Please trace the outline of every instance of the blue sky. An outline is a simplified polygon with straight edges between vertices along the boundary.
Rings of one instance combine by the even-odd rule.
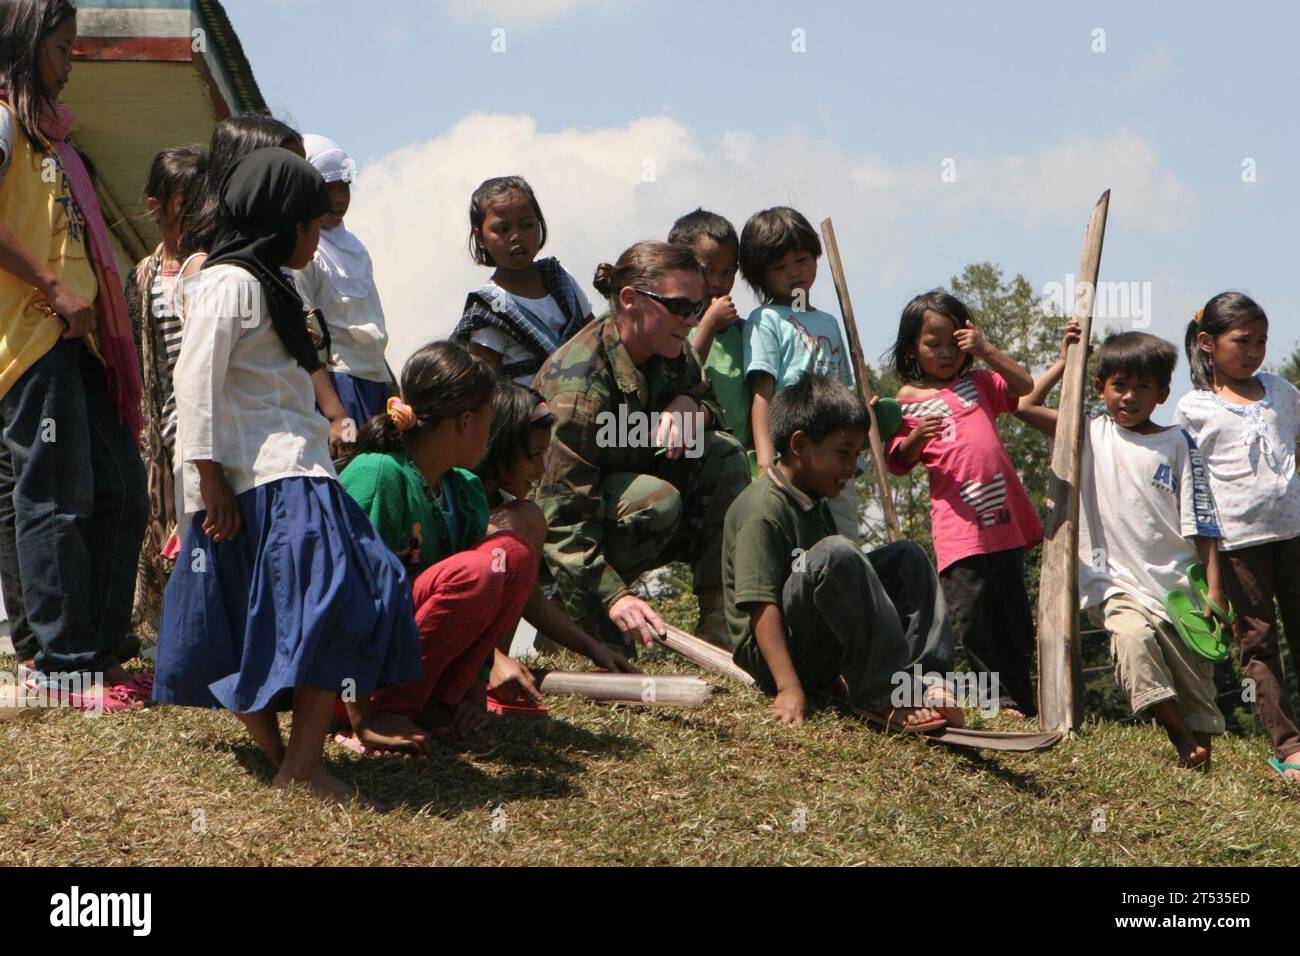
[[[664,234],[675,216],[701,203],[741,223],[760,207],[790,203],[815,221],[834,215],[870,362],[890,343],[902,304],[914,293],[945,282],[968,262],[991,260],[1041,286],[1077,269],[1082,231],[1091,203],[1106,186],[1114,187],[1101,279],[1150,284],[1150,332],[1178,339],[1193,310],[1222,288],[1242,288],[1263,303],[1273,322],[1270,360],[1282,361],[1300,334],[1285,277],[1297,273],[1299,189],[1293,167],[1300,150],[1295,94],[1300,89],[1299,14],[1288,4],[1257,4],[1237,10],[1211,3],[970,3],[602,2],[598,0],[386,0],[382,5],[322,0],[225,0],[268,103],[302,130],[326,133],[351,150],[363,167],[351,224],[372,247],[394,334],[393,364],[448,322],[481,275],[460,252],[469,188],[485,177],[518,170],[532,179],[553,228],[552,252],[581,279],[634,240]],[[646,185],[628,167],[639,154],[656,161],[659,180]],[[834,310],[829,271],[822,269],[813,303]],[[504,29],[505,52],[493,52],[494,28]],[[945,159],[954,163],[956,182],[940,180]],[[803,30],[806,52],[791,50],[795,30]],[[1255,182],[1242,182],[1245,160],[1255,163]],[[1185,389],[1185,366],[1177,373],[1175,397]]]

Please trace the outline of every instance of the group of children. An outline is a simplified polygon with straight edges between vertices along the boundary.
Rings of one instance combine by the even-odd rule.
[[[68,704],[117,711],[157,702],[228,709],[242,720],[285,786],[302,785],[330,800],[353,796],[322,764],[326,736],[359,752],[426,752],[435,740],[480,753],[494,748],[490,710],[540,708],[532,674],[507,653],[520,619],[606,670],[636,672],[619,639],[663,625],[617,575],[585,595],[579,593],[605,559],[601,538],[559,527],[575,431],[591,424],[581,381],[600,372],[655,411],[695,410],[708,425],[719,479],[689,488],[681,434],[662,430],[667,464],[643,513],[696,560],[702,635],[728,647],[790,724],[803,720],[809,692],[831,692],[877,724],[923,734],[963,720],[950,688],[921,685],[900,705],[899,675],[950,671],[958,641],[978,667],[998,675],[1003,713],[1032,716],[1034,628],[1023,568],[1043,530],[995,426],[1008,413],[1052,434],[1056,414],[1043,403],[1062,374],[1064,358],[1037,380],[983,337],[963,302],[938,289],[906,305],[890,360],[900,379],[901,426],[886,439],[890,470],[903,475],[921,462],[929,472],[935,563],[908,541],[864,553],[853,481],[868,425],[836,319],[810,302],[822,245],[807,219],[787,206],[756,212],[741,230],[702,208],[680,218],[663,243],[639,243],[596,275],[610,313],[597,319],[578,282],[553,258],[538,258],[548,231],[537,196],[521,177],[488,179],[470,197],[469,251],[492,277],[468,297],[452,338],[419,348],[395,380],[385,361],[386,324],[366,246],[344,226],[356,165],[335,142],[256,115],[219,122],[209,145],[168,148],[156,157],[144,193],[163,242],[121,283],[88,169],[66,137],[74,119],[57,101],[70,70],[76,11],[56,0],[7,6],[0,92],[0,493],[0,572],[24,684],[59,691],[58,674],[99,674],[94,686],[63,692]],[[1177,350],[1144,332],[1111,335],[1099,346],[1095,386],[1104,409],[1087,426],[1081,508],[1080,593],[1110,634],[1118,678],[1134,710],[1164,725],[1184,766],[1208,768],[1211,737],[1223,731],[1207,659],[1193,651],[1169,594],[1199,590],[1202,624],[1233,622],[1279,773],[1300,780],[1300,733],[1282,678],[1276,604],[1295,660],[1300,609],[1285,580],[1300,569],[1300,482],[1295,473],[1300,391],[1261,369],[1268,329],[1264,312],[1242,293],[1220,293],[1189,324],[1185,345],[1194,385],[1169,428],[1150,421],[1168,393]],[[131,629],[161,615],[156,675],[130,675],[121,665],[139,651]],[[593,489],[591,521],[630,516],[629,497]],[[762,303],[742,320],[730,293],[739,272]],[[276,714],[294,712],[287,744]],[[1080,335],[1068,324],[1061,354]]]

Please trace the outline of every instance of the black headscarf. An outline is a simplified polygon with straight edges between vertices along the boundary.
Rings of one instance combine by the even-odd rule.
[[[268,302],[272,326],[289,353],[309,374],[322,366],[309,330],[302,301],[293,284],[281,271],[297,244],[297,226],[328,213],[332,207],[328,188],[320,172],[305,160],[280,147],[268,147],[252,151],[229,171],[221,185],[219,221],[213,244],[203,269],[223,264],[235,264],[249,271],[260,283]]]

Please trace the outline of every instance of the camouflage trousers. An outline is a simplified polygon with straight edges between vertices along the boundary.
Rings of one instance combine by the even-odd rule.
[[[695,594],[721,589],[721,555],[724,515],[732,502],[750,482],[749,462],[742,444],[727,432],[708,432],[701,457],[671,460],[657,456],[653,473],[611,473],[603,477],[600,487],[606,515],[614,518],[604,537],[605,559],[629,585],[641,574],[675,560],[692,565]]]

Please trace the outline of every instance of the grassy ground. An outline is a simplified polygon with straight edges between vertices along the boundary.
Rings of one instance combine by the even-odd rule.
[[[1172,749],[1154,727],[1116,723],[1091,723],[1080,737],[1043,754],[982,756],[880,734],[832,711],[820,711],[801,729],[783,728],[768,719],[759,693],[734,686],[700,710],[651,710],[554,699],[550,721],[502,720],[497,727],[503,747],[489,759],[438,753],[428,761],[358,758],[330,743],[326,756],[333,771],[391,808],[384,815],[325,808],[305,795],[270,790],[268,767],[231,715],[172,707],[96,719],[58,710],[0,723],[0,865],[479,864],[890,864],[897,865],[1292,864],[1300,855],[1300,799],[1265,764],[1269,749],[1263,737],[1229,738],[1216,747],[1211,777],[1175,770]],[[645,661],[647,671],[689,670],[671,656]],[[685,611],[668,601],[669,615],[686,624]],[[581,667],[573,658],[552,658],[551,666]]]

